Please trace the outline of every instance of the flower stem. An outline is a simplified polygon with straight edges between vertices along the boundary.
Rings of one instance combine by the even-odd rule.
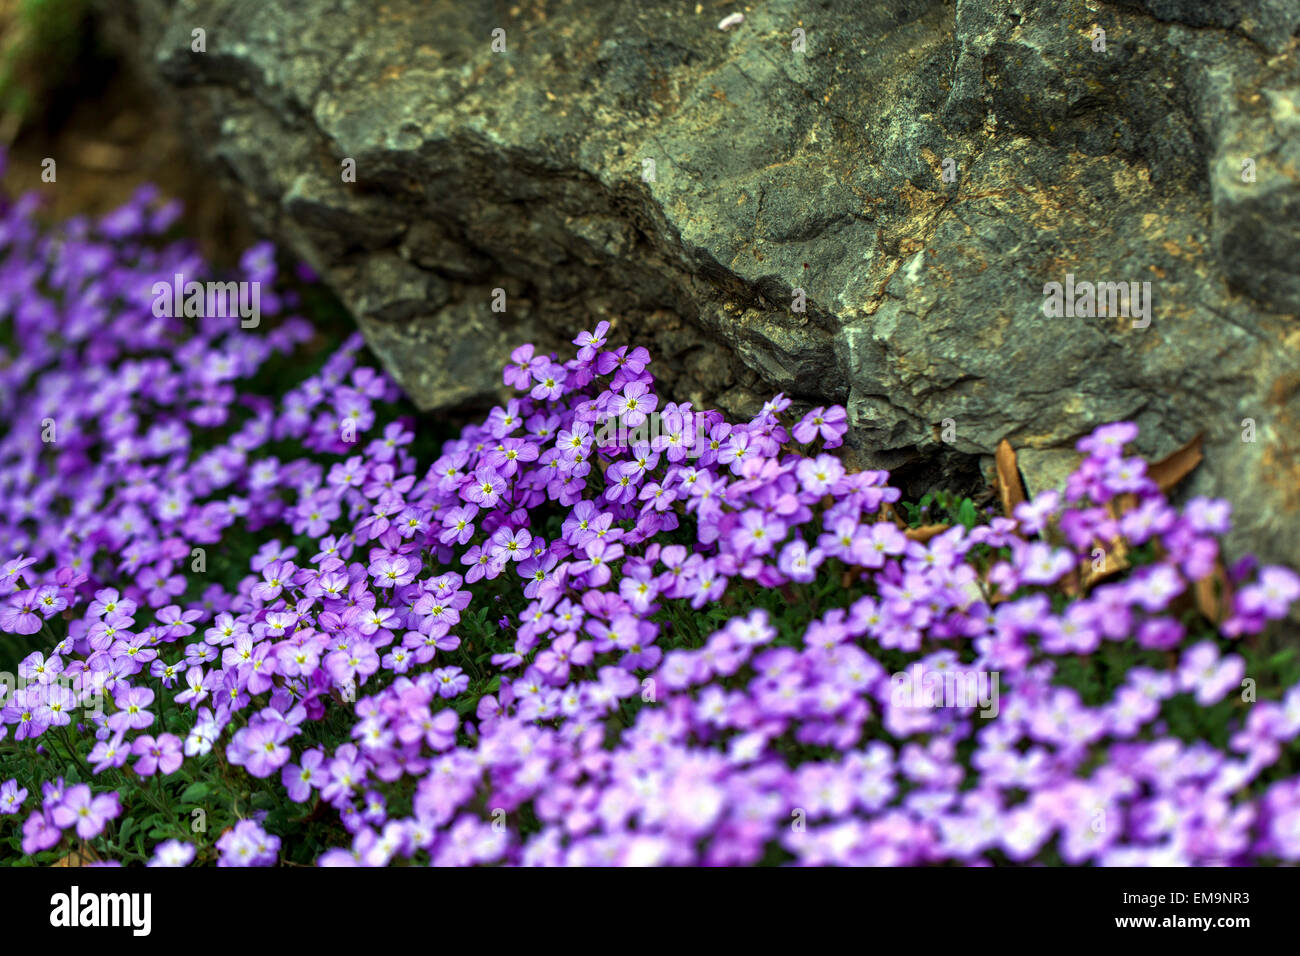
[[[89,782],[94,776],[87,765],[83,762],[76,750],[65,727],[58,727],[58,733],[64,745],[67,749],[70,757],[84,774],[86,782]]]

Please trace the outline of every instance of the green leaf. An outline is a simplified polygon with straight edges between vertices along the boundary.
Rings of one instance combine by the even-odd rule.
[[[211,785],[203,781],[198,781],[189,785],[182,793],[180,799],[181,803],[196,803],[204,799],[212,790]]]
[[[1296,653],[1296,648],[1287,648],[1274,655],[1268,659],[1268,666],[1272,668],[1277,668],[1290,660]]]

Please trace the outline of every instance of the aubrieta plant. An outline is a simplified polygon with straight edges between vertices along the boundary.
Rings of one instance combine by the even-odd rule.
[[[1218,568],[1229,505],[1201,498],[1175,509],[1126,447],[1138,434],[1132,423],[1110,424],[1078,442],[1085,459],[1062,492],[1046,491],[1002,516],[977,515],[931,536],[912,534],[892,516],[901,496],[883,471],[850,472],[835,453],[849,427],[842,407],[794,415],[781,395],[741,424],[657,395],[645,348],[610,343],[608,323],[580,332],[564,357],[520,346],[503,375],[518,395],[420,463],[413,418],[395,416],[396,386],[362,361],[357,335],[274,402],[242,389],[274,353],[288,355],[312,334],[298,318],[250,331],[233,319],[154,318],[145,292],[159,278],[206,268],[189,249],[157,239],[176,214],[148,193],[97,223],[73,221],[47,237],[33,223],[30,199],[7,206],[0,221],[0,408],[5,434],[0,446],[0,629],[30,643],[4,693],[0,838],[38,864],[80,849],[110,863],[253,865],[522,864],[1232,864],[1300,861],[1300,782],[1294,759],[1300,703],[1290,652],[1275,653],[1260,636],[1300,595],[1300,577],[1282,567],[1233,566],[1221,625],[1198,616],[1189,595]],[[242,279],[272,284],[277,266],[267,246],[245,255]],[[1098,542],[1127,547],[1123,573],[1093,577]],[[255,541],[226,585],[215,569],[233,540]],[[906,683],[926,673],[933,696]]]

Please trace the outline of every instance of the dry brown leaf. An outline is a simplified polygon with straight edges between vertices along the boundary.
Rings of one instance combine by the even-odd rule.
[[[93,849],[89,845],[81,844],[79,848],[72,849],[69,853],[50,865],[54,867],[81,867],[93,862],[99,862],[99,858]]]
[[[1096,542],[1104,552],[1102,568],[1097,569],[1091,559],[1086,562],[1082,574],[1082,581],[1084,588],[1089,589],[1104,580],[1128,568],[1126,544],[1122,538],[1116,538],[1111,541],[1108,546],[1101,542]]]
[[[1186,444],[1162,460],[1148,466],[1148,476],[1157,483],[1161,491],[1167,494],[1192,471],[1202,460],[1203,433],[1199,433]]]
[[[1006,601],[1010,600],[1010,595],[1005,593],[998,587],[991,584],[986,577],[983,581],[983,590],[990,606],[995,606]]]
[[[1082,585],[1088,589],[1130,566],[1127,560],[1127,545],[1122,537],[1117,537],[1108,542],[1095,540],[1096,545],[1104,551],[1103,567],[1097,570],[1091,560],[1086,564],[1082,574]],[[1117,520],[1122,514],[1135,507],[1137,503],[1136,495],[1124,494],[1108,502],[1105,507],[1112,518]]]
[[[908,526],[905,520],[899,515],[891,503],[884,503],[881,508],[878,514],[878,521],[891,521],[902,530],[906,530]]]
[[[1195,582],[1193,591],[1197,608],[1208,621],[1216,626],[1224,620],[1226,608],[1230,605],[1229,583],[1222,562],[1216,562],[1214,570],[1208,575]]]
[[[1194,585],[1194,596],[1197,607],[1206,620],[1213,624],[1219,624],[1219,609],[1213,574],[1207,576],[1196,581]]]
[[[904,533],[907,539],[923,543],[927,542],[931,539],[949,529],[950,525],[946,524],[936,524],[907,529]]]
[[[1070,572],[1060,579],[1059,586],[1062,593],[1067,597],[1072,599],[1078,597],[1081,591],[1082,581],[1082,575],[1077,569]]]
[[[1005,516],[1012,517],[1014,506],[1026,500],[1025,490],[1018,471],[1015,451],[1007,440],[1003,439],[998,444],[995,453],[996,481],[1001,503]]]

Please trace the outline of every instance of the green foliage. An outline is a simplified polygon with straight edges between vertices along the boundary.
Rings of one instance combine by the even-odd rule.
[[[973,500],[968,497],[959,497],[948,492],[942,491],[932,494],[927,494],[918,502],[900,502],[900,506],[910,527],[939,524],[960,525],[969,530],[981,521],[981,515]]]
[[[45,109],[57,89],[75,69],[88,44],[90,0],[20,0],[2,25],[4,40],[0,44],[0,131],[5,139],[10,139],[22,125]]]

